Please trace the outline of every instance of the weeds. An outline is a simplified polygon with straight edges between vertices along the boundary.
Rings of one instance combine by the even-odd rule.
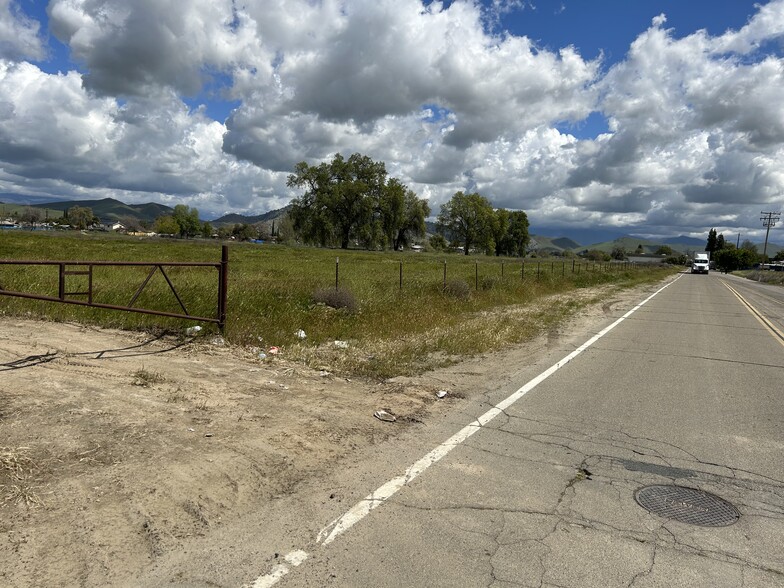
[[[467,300],[471,295],[471,290],[467,282],[463,280],[454,279],[448,281],[444,286],[443,291],[446,296],[460,300]]]
[[[134,381],[134,385],[145,387],[150,387],[151,385],[163,382],[165,379],[162,375],[156,372],[152,372],[142,368],[132,374]]]
[[[344,309],[350,312],[356,312],[358,305],[355,297],[349,290],[338,288],[339,289],[322,288],[314,291],[313,299],[315,303],[325,305],[335,309]]]
[[[556,304],[538,311],[537,302],[557,294],[577,295],[581,289],[605,285],[628,287],[659,281],[679,268],[629,268],[619,265],[572,264],[516,261],[474,256],[350,251],[341,251],[339,287],[335,289],[336,269],[334,251],[313,248],[235,244],[230,249],[228,320],[223,336],[229,344],[253,346],[263,339],[265,345],[285,348],[288,356],[317,364],[317,357],[328,357],[346,372],[378,377],[411,372],[518,341],[527,334],[540,332],[541,325],[563,316]],[[0,242],[0,258],[51,259],[92,259],[148,261],[215,261],[220,258],[220,247],[211,242],[106,238],[96,248],[93,236],[32,234],[22,232],[5,235]],[[162,317],[2,297],[5,314],[74,321],[106,327],[181,332],[183,321]],[[172,268],[166,271],[191,314],[215,315],[217,302],[217,272],[212,268]],[[150,269],[96,267],[93,276],[94,300],[108,304],[126,304]],[[0,265],[0,278],[9,289],[55,295],[58,282],[56,268]],[[135,305],[165,311],[181,310],[160,272],[156,272]],[[155,384],[155,375],[141,370],[133,375],[139,385]],[[337,340],[352,340],[351,350],[337,349],[329,344]],[[169,397],[169,403],[186,399],[179,390]],[[204,325],[205,335],[215,334],[215,326]],[[513,316],[511,325],[494,317]],[[308,336],[302,341],[296,335],[301,328]]]
[[[167,403],[174,403],[186,400],[188,397],[179,386],[176,390],[171,392],[167,398]]]
[[[744,277],[750,280],[776,285],[784,285],[784,272],[772,271],[766,271],[752,270],[745,273]]]
[[[0,481],[5,480],[9,482],[0,484],[3,502],[9,503],[22,504],[29,508],[35,506],[43,506],[43,503],[30,483],[30,479],[37,467],[34,461],[27,454],[30,448],[22,447],[14,449],[2,447],[0,451]]]
[[[3,447],[0,450],[0,474],[15,480],[21,480],[32,474],[35,465],[32,459],[26,455],[30,448],[23,447],[14,449]]]

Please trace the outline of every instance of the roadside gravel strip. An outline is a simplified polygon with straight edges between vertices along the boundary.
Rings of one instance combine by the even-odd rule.
[[[682,274],[665,285],[579,347],[503,400],[410,466],[403,474],[388,481],[355,505],[344,514],[333,521],[320,531],[313,547],[326,546],[363,519],[373,510],[382,505],[403,487],[415,479],[486,425],[533,389],[598,341],[660,293],[682,277]],[[284,563],[277,564],[267,573],[259,577],[251,584],[246,584],[242,588],[270,588],[294,569],[304,563],[309,558],[309,552],[300,549],[291,552],[283,556]]]

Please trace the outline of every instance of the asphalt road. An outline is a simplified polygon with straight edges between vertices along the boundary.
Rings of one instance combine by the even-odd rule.
[[[394,470],[385,484],[365,488],[369,498],[346,506],[346,513],[327,526],[310,545],[291,543],[291,550],[249,586],[434,587],[476,586],[511,587],[784,586],[784,386],[783,291],[713,273],[708,276],[684,274],[589,345],[578,349],[545,378],[525,386],[538,374],[516,365],[522,381],[502,384],[488,405],[497,404],[516,391],[516,401],[485,413],[460,433],[403,472]],[[665,517],[645,509],[635,499],[640,490],[656,484],[665,487],[644,490],[639,498],[653,496],[652,508],[670,509]],[[666,517],[698,518],[699,526]],[[704,491],[727,502],[705,502]],[[689,490],[669,494],[671,486],[683,487]],[[433,448],[424,445],[420,458]]]

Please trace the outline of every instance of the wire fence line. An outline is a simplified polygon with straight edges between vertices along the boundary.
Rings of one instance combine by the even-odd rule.
[[[527,277],[538,280],[545,277],[575,275],[583,274],[616,272],[638,269],[642,266],[635,262],[624,261],[610,262],[562,261],[536,262],[530,261],[508,262],[503,260],[499,262],[480,262],[476,259],[473,264],[473,280],[475,289],[480,290],[480,278],[498,278],[505,280],[512,276],[518,276],[522,282]],[[438,263],[436,271],[440,271],[441,275],[442,287],[446,288],[448,280],[451,276],[449,270],[450,265],[445,258],[442,262]],[[335,263],[334,286],[337,291],[341,286],[341,267],[340,257],[335,257]],[[404,287],[405,262],[401,259],[398,263],[398,286],[401,291]],[[456,272],[455,279],[465,279],[465,269],[468,264],[455,262],[454,266],[462,269],[464,273]],[[421,276],[421,269],[416,273]]]

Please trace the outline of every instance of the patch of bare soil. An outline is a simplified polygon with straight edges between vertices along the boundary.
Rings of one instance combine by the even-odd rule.
[[[508,364],[509,355],[493,354],[435,373],[378,384],[344,379],[288,362],[280,355],[261,360],[253,351],[226,345],[218,336],[180,339],[5,317],[0,320],[0,586],[131,585],[162,556],[187,549],[190,540],[205,541],[216,528],[235,522],[261,502],[297,492],[299,484],[324,474],[359,449],[365,449],[428,417],[440,388],[449,387],[456,398],[487,389]],[[610,300],[584,309],[560,335],[581,332],[611,311]],[[392,427],[372,416],[381,407],[393,411],[402,427]],[[517,355],[554,343],[552,331],[523,349],[509,350]],[[640,293],[614,294],[615,303],[627,307]]]

